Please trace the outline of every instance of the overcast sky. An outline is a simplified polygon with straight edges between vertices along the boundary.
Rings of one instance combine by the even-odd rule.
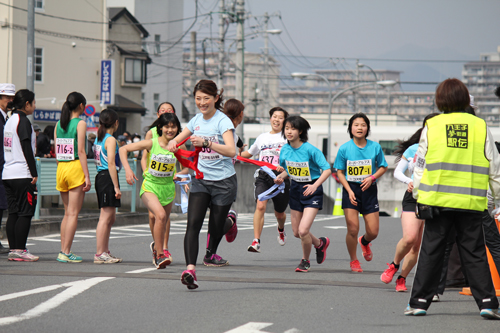
[[[270,27],[284,30],[280,36],[270,36],[272,47],[282,54],[282,58],[286,55],[321,57],[325,58],[310,58],[311,64],[305,59],[289,57],[289,61],[296,60],[287,64],[290,70],[309,70],[327,67],[326,58],[364,58],[363,62],[376,69],[401,69],[407,73],[407,80],[424,80],[424,77],[410,78],[412,71],[427,73],[428,80],[444,79],[446,75],[460,76],[462,63],[428,63],[369,60],[374,58],[382,59],[463,60],[478,60],[481,52],[496,52],[500,42],[500,0],[495,0],[353,0],[246,0],[245,9],[257,18],[248,19],[245,29],[245,34],[251,32],[249,26],[256,26],[264,13],[281,15],[281,21],[277,16],[270,19]],[[206,16],[198,19],[193,29],[198,31],[203,38],[210,35],[210,21]],[[218,10],[218,0],[199,0],[199,14]],[[194,0],[184,0],[184,17],[193,17],[195,12]],[[263,46],[263,39],[256,39],[247,43],[247,51],[259,51]],[[212,37],[216,37],[218,32],[217,23],[218,16],[214,13],[213,20]],[[187,29],[192,21],[185,21],[184,25]],[[432,75],[433,70],[441,73]]]

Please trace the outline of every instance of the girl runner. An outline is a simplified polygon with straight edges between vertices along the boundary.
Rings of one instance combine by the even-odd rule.
[[[316,259],[318,264],[323,263],[326,258],[326,251],[330,242],[329,238],[325,237],[316,238],[310,231],[313,222],[323,203],[323,189],[322,184],[331,174],[330,166],[320,150],[307,142],[308,138],[307,132],[310,128],[309,122],[300,116],[291,116],[286,119],[282,134],[289,141],[281,149],[279,160],[281,165],[285,170],[273,180],[277,184],[281,184],[288,175],[292,179],[289,193],[290,197],[291,221],[294,236],[301,239],[303,256],[295,272],[308,272],[310,268],[309,256],[313,245],[316,249]]]
[[[175,185],[174,180],[177,180],[175,164],[177,160],[173,154],[167,150],[167,146],[172,139],[180,132],[181,126],[179,120],[176,115],[167,113],[160,116],[152,125],[153,130],[157,131],[158,138],[132,143],[124,146],[119,149],[119,155],[126,173],[127,184],[132,185],[137,178],[130,167],[127,158],[127,154],[134,151],[147,149],[149,155],[148,168],[143,174],[144,179],[141,188],[140,195],[143,202],[147,209],[153,213],[155,218],[153,228],[154,249],[153,252],[155,266],[159,269],[164,268],[171,263],[171,259],[165,256],[163,251],[166,223],[169,217],[175,196]]]
[[[15,94],[14,99],[7,104],[7,108],[12,109],[12,115],[5,124],[4,133],[4,151],[5,163],[2,175],[3,183],[8,200],[8,217],[6,225],[6,230],[10,249],[7,260],[14,261],[36,261],[40,258],[30,253],[26,246],[28,236],[37,201],[36,186],[37,178],[37,172],[35,158],[36,137],[31,124],[27,116],[33,114],[35,107],[35,97],[34,93],[23,88]]]
[[[82,262],[82,258],[71,252],[71,247],[77,227],[78,215],[81,209],[85,193],[90,190],[91,184],[88,169],[85,149],[86,145],[86,122],[78,117],[84,112],[86,104],[86,99],[80,92],[73,92],[68,95],[62,108],[61,117],[56,126],[56,130],[54,134],[56,149],[56,158],[58,162],[57,173],[57,184],[56,189],[61,192],[61,196],[65,209],[65,213],[61,225],[61,252],[58,254],[57,261],[76,263]]]
[[[118,166],[115,161],[118,156],[118,146],[113,134],[117,129],[119,124],[117,113],[113,110],[106,109],[101,111],[99,119],[99,127],[96,140],[94,146],[94,158],[98,173],[95,179],[95,186],[99,207],[101,211],[99,221],[96,229],[97,251],[94,257],[94,263],[99,264],[117,263],[123,260],[112,256],[109,250],[109,240],[111,228],[115,221],[116,217],[116,208],[121,206],[121,192],[119,187]]]
[[[172,256],[168,249],[168,245],[170,228],[170,216],[166,223],[166,228],[163,247],[163,252],[168,259],[172,262]],[[167,102],[163,102],[158,106],[157,113],[158,118],[165,113],[171,113],[175,114],[176,112],[174,107],[172,103]],[[149,156],[146,150],[142,152],[141,162],[141,166],[144,171],[148,169]],[[152,129],[148,130],[145,136],[145,140],[149,140],[158,138],[158,134],[156,130]],[[149,217],[149,225],[151,230],[152,236],[154,232],[154,223],[155,225],[154,215],[152,211],[148,211]],[[153,259],[154,257],[154,250],[155,246],[154,241],[150,243],[150,248],[153,253]]]
[[[402,203],[403,207],[401,217],[403,236],[398,243],[393,261],[385,271],[381,275],[381,281],[387,284],[391,282],[395,274],[398,270],[404,257],[404,261],[401,273],[396,280],[396,292],[403,292],[407,290],[405,284],[406,278],[411,270],[416,264],[421,243],[424,221],[417,218],[415,212],[416,200],[412,197],[413,183],[413,162],[418,146],[422,130],[427,120],[439,114],[437,112],[426,116],[423,122],[423,126],[412,135],[408,140],[401,142],[395,152],[397,166],[394,172],[394,177],[408,186],[407,190],[404,195]],[[407,169],[411,175],[411,178],[407,177],[404,173]]]
[[[356,113],[349,119],[348,133],[352,139],[340,147],[333,167],[338,170],[338,177],[343,187],[342,207],[344,211],[347,227],[346,243],[350,257],[350,267],[353,272],[363,272],[356,255],[357,242],[359,242],[366,261],[371,261],[373,256],[370,242],[377,237],[379,229],[379,207],[377,193],[376,179],[382,176],[387,171],[387,163],[380,145],[375,142],[366,139],[370,131],[370,121],[364,113]],[[358,239],[359,225],[359,213],[363,214],[366,233]]]
[[[259,135],[254,143],[249,150],[241,153],[241,157],[250,158],[259,153],[259,160],[267,162],[277,166],[276,175],[277,175],[285,170],[279,165],[280,150],[287,142],[282,133],[283,123],[288,116],[288,112],[280,107],[274,107],[269,112],[272,131]],[[257,196],[266,191],[274,184],[274,180],[264,171],[257,169],[254,175],[255,180],[254,191],[254,195],[256,202],[256,208],[253,219],[254,235],[254,239],[252,243],[248,248],[248,252],[260,252],[260,238],[264,224],[264,216],[266,209],[268,200],[260,201]],[[288,178],[284,180],[285,182],[285,191],[272,198],[274,205],[275,215],[278,222],[278,242],[282,247],[286,242],[286,235],[284,228],[286,217],[285,211],[288,205],[289,197],[290,182]]]
[[[177,151],[177,144],[190,136],[192,144],[196,147],[203,147],[199,154],[197,169],[203,173],[204,179],[193,179],[189,197],[188,216],[187,227],[184,242],[184,246],[187,269],[182,273],[181,281],[189,289],[197,289],[198,285],[195,270],[197,257],[199,249],[199,235],[207,209],[210,207],[209,228],[211,234],[209,242],[209,248],[204,260],[205,263],[209,261],[217,265],[221,263],[221,258],[215,254],[223,235],[224,227],[229,210],[236,197],[237,189],[236,175],[232,160],[236,153],[233,132],[234,126],[230,119],[220,111],[222,101],[223,88],[219,94],[216,84],[210,80],[201,80],[195,85],[193,94],[197,106],[201,113],[197,114],[188,124],[181,134],[169,143],[168,149],[173,152]]]

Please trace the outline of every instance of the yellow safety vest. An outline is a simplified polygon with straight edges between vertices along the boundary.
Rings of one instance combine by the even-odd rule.
[[[475,116],[461,112],[443,114],[429,119],[426,123],[428,129],[427,133],[428,149],[425,159],[426,163],[425,168],[418,191],[418,203],[441,207],[479,211],[483,211],[487,204],[487,192],[489,181],[489,162],[484,155],[487,130],[485,121]]]

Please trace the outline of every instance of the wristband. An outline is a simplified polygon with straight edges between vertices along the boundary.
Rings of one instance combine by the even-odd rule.
[[[373,182],[377,181],[376,180],[376,178],[372,175],[369,176],[371,177]]]

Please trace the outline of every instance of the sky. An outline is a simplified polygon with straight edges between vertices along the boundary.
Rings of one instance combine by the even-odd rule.
[[[461,78],[463,61],[478,60],[480,53],[496,52],[500,42],[500,0],[476,0],[472,1],[458,0],[371,0],[311,0],[307,1],[291,0],[245,0],[245,10],[251,14],[245,25],[245,33],[261,29],[262,16],[266,11],[271,17],[269,27],[283,30],[281,36],[270,36],[271,54],[275,54],[283,64],[282,74],[292,71],[311,71],[322,68],[354,68],[355,58],[375,69],[390,69],[402,71],[401,81],[435,82],[451,77]],[[218,14],[212,14],[213,24],[210,30],[210,16],[199,17],[192,29],[199,32],[199,39],[218,36]],[[198,0],[199,15],[218,11],[218,0]],[[246,51],[260,52],[265,44],[261,37],[246,42]],[[195,13],[195,0],[184,0],[184,17],[193,17]],[[425,85],[406,85],[415,90],[433,90],[435,86]],[[232,24],[228,32],[229,38],[234,38],[236,24]],[[193,20],[185,20],[184,29],[189,28]],[[427,60],[440,60],[433,63]]]

